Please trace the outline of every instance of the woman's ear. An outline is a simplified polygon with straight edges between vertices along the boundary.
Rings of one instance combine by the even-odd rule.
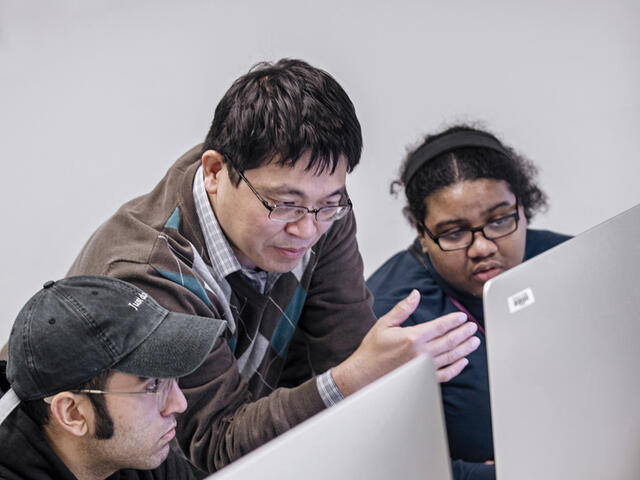
[[[432,241],[425,232],[421,232],[419,231],[418,235],[422,250],[423,253],[427,254],[429,253],[429,249],[431,246]]]

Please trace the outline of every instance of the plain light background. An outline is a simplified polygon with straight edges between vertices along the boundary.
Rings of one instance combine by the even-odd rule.
[[[150,190],[179,155],[204,139],[216,104],[232,82],[258,61],[290,57],[301,58],[332,73],[354,101],[364,132],[363,160],[347,181],[359,224],[358,238],[368,275],[414,236],[400,212],[404,202],[389,195],[388,188],[409,145],[415,145],[425,133],[436,131],[456,121],[481,121],[504,141],[532,159],[540,168],[540,182],[550,199],[550,212],[535,219],[532,226],[576,234],[640,202],[638,154],[640,147],[640,4],[637,0],[445,1],[289,0],[249,1],[0,0],[0,141],[3,269],[0,281],[0,343],[5,341],[18,310],[46,280],[61,278],[90,233],[126,200]],[[578,275],[590,274],[588,263]]]

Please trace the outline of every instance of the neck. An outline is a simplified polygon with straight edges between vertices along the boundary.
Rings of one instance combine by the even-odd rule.
[[[58,457],[78,480],[103,480],[116,471],[96,459],[95,453],[85,446],[81,439],[70,437],[61,432],[56,431],[45,425],[44,430],[45,437],[50,446]]]

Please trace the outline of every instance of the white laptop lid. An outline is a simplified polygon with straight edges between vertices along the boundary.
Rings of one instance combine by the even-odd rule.
[[[487,282],[484,289],[484,303],[497,480],[529,479],[640,480],[640,205],[639,205]]]
[[[387,480],[393,479],[412,480],[422,479],[447,480],[452,477],[439,388],[432,362],[428,357],[419,357],[352,395],[337,405],[322,412],[211,476],[212,480],[268,479],[281,480],[346,479]]]

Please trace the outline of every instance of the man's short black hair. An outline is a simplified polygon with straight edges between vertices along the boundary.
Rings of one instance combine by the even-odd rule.
[[[437,190],[462,181],[470,181],[485,178],[505,181],[524,209],[527,220],[531,219],[535,213],[547,206],[546,194],[534,182],[537,170],[533,163],[510,147],[501,142],[493,135],[485,130],[462,124],[458,124],[438,133],[426,136],[423,142],[407,154],[400,171],[400,179],[391,183],[391,192],[396,193],[398,187],[404,187],[408,205],[402,211],[413,226],[423,233],[423,222],[427,212],[425,199]],[[436,156],[424,164],[411,178],[405,186],[402,181],[409,162],[414,152],[425,145],[456,132],[481,132],[492,137],[502,146],[507,155],[492,149],[480,147],[463,147],[454,149]]]
[[[241,172],[264,165],[272,161],[293,165],[304,153],[309,152],[311,156],[307,168],[319,172],[335,170],[340,155],[344,155],[348,163],[347,172],[352,171],[359,161],[362,148],[361,128],[352,103],[344,90],[329,74],[300,60],[282,59],[275,63],[262,62],[256,65],[246,74],[236,80],[223,97],[216,108],[212,124],[203,146],[203,151],[215,150]],[[240,180],[231,168],[230,175],[236,186]]]
[[[89,398],[95,411],[95,427],[96,431],[95,436],[99,439],[108,439],[113,436],[114,428],[113,421],[106,408],[105,399],[103,395],[88,395]],[[31,419],[41,428],[49,423],[50,417],[50,406],[42,399],[21,402],[20,406]],[[69,391],[82,390],[104,390],[107,381],[114,371],[109,370],[105,370],[92,378],[88,381],[69,389]]]

